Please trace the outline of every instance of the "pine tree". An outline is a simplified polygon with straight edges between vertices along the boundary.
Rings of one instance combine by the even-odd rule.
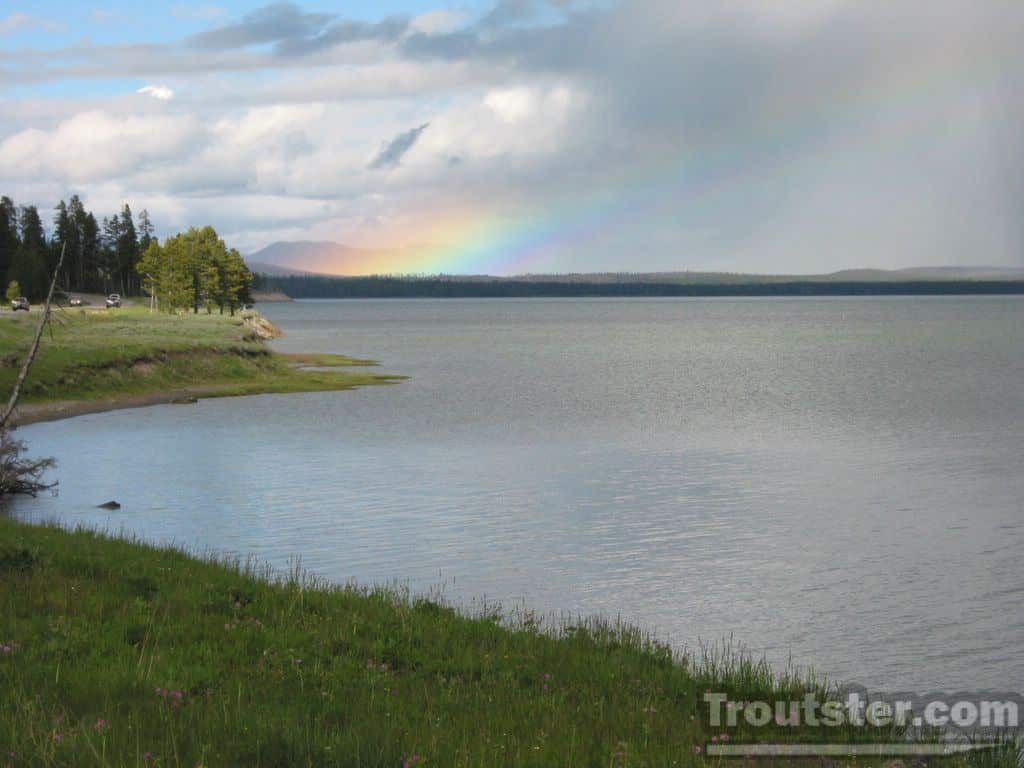
[[[71,287],[76,290],[87,290],[86,279],[85,253],[86,249],[85,236],[85,219],[87,214],[81,201],[77,195],[72,195],[67,206],[68,214],[74,234],[73,239],[68,246],[68,250],[65,255],[65,261]]]
[[[137,294],[137,276],[135,270],[136,265],[139,259],[139,246],[135,226],[129,205],[125,203],[120,214],[116,248],[118,277],[121,287],[121,293],[127,295]]]
[[[138,248],[140,256],[145,253],[151,243],[154,239],[154,228],[150,220],[147,209],[143,209],[138,216],[138,224],[137,228],[138,236]]]
[[[82,272],[80,284],[82,290],[94,292],[102,291],[101,281],[99,272],[102,258],[102,247],[99,226],[92,212],[85,212],[82,207],[80,217],[76,215],[76,219],[81,236],[81,247],[80,268]]]
[[[199,230],[194,228],[166,240],[162,247],[155,239],[151,242],[135,268],[145,291],[155,298],[154,304],[164,311],[191,309],[196,313],[202,305],[211,313],[215,305],[222,314],[226,308],[233,314],[240,305],[248,300],[252,277],[238,251],[228,247],[211,226]]]
[[[54,223],[54,233],[51,242],[51,249],[54,260],[59,257],[61,250],[66,252],[61,274],[58,280],[58,284],[65,289],[71,290],[76,270],[76,264],[80,250],[79,235],[75,222],[69,211],[68,205],[62,200],[58,204],[55,210]]]
[[[237,308],[250,300],[250,292],[252,281],[252,276],[240,253],[235,249],[229,249],[222,258],[221,277],[222,292],[220,310],[222,315],[226,304],[230,311],[233,316]]]
[[[9,280],[8,275],[19,245],[17,213],[14,203],[9,197],[3,196],[0,200],[0,284],[6,285]]]
[[[102,224],[102,232],[99,239],[101,245],[97,267],[103,292],[108,293],[114,290],[119,278],[118,247],[121,234],[121,222],[119,216],[104,217]]]
[[[47,271],[48,257],[45,233],[37,209],[33,206],[24,206],[19,217],[20,243],[15,252],[13,262],[9,270],[9,279],[18,281],[27,297],[36,299],[44,295],[48,288],[48,278]]]

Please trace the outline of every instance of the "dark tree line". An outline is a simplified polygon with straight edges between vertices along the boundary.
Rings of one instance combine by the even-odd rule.
[[[512,298],[535,297],[638,297],[807,296],[984,294],[1024,294],[1024,281],[943,280],[892,282],[824,282],[802,281],[761,283],[583,282],[500,279],[476,279],[369,276],[365,277],[341,277],[302,275],[274,276],[260,273],[255,276],[253,290],[257,292],[281,292],[292,298]]]
[[[136,268],[144,252],[154,240],[154,228],[145,209],[136,218],[127,203],[119,213],[99,222],[92,212],[87,211],[77,194],[66,202],[62,200],[54,211],[52,235],[48,237],[39,212],[35,206],[18,206],[7,196],[0,198],[0,282],[5,287],[13,281],[17,282],[23,294],[34,301],[44,296],[62,248],[66,248],[64,263],[57,281],[62,290],[91,293],[119,292],[124,295],[140,295],[143,289]]]

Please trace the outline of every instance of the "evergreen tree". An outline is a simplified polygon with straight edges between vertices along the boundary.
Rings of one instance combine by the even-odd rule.
[[[137,285],[138,281],[135,269],[139,259],[139,246],[135,226],[129,205],[126,203],[123,207],[119,218],[116,248],[116,260],[121,294],[132,295],[138,293]]]
[[[109,218],[104,216],[100,238],[100,245],[97,269],[102,292],[107,293],[114,291],[119,278],[118,249],[121,233],[121,221],[117,215]]]
[[[154,238],[154,228],[150,220],[149,215],[147,210],[143,209],[138,216],[138,224],[137,228],[138,236],[138,251],[140,256],[145,253]]]
[[[72,195],[68,204],[68,214],[74,228],[75,238],[73,243],[74,248],[69,250],[65,257],[66,261],[70,259],[70,265],[68,272],[72,286],[77,290],[88,291],[87,274],[89,267],[86,262],[86,258],[88,247],[86,237],[86,220],[89,215],[86,211],[78,195]]]
[[[59,259],[61,249],[65,250],[65,256],[61,274],[57,283],[63,288],[69,290],[73,289],[77,270],[77,264],[80,252],[80,239],[77,227],[68,205],[64,201],[60,201],[55,209],[54,224],[54,233],[51,243],[51,250],[53,254],[53,259]]]
[[[9,279],[18,281],[27,297],[37,299],[45,295],[48,285],[47,265],[48,261],[48,251],[44,229],[37,210],[34,206],[26,206],[21,209],[19,221],[20,243],[15,252],[13,262],[9,270]]]
[[[146,292],[155,297],[154,303],[165,311],[189,309],[196,313],[201,305],[210,312],[217,306],[222,314],[226,308],[232,313],[248,299],[252,278],[238,250],[228,248],[212,227],[205,227],[200,230],[194,228],[168,239],[162,246],[155,240],[151,242],[137,265],[136,270]]]
[[[15,253],[19,246],[17,212],[13,201],[5,196],[0,199],[0,284],[7,285],[9,272],[14,259]]]
[[[251,288],[253,277],[240,253],[236,249],[232,249],[227,252],[223,265],[222,283],[223,287],[222,301],[220,308],[222,315],[225,304],[229,308],[231,316],[242,305],[251,301]]]

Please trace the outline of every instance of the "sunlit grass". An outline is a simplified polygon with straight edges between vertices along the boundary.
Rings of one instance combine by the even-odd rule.
[[[203,396],[344,389],[396,380],[364,371],[345,371],[342,367],[371,365],[372,361],[355,360],[336,355],[311,355],[291,356],[274,353],[255,337],[239,316],[150,314],[146,309],[137,307],[108,311],[64,310],[56,313],[22,393],[26,404],[135,396],[196,387]],[[9,315],[0,318],[0,391],[9,391],[31,342],[38,314]],[[340,370],[304,370],[303,365]]]
[[[697,664],[636,627],[597,619],[544,622],[524,610],[510,615],[490,607],[468,617],[437,601],[395,590],[332,586],[309,578],[297,568],[283,576],[250,563],[215,562],[90,532],[31,526],[0,518],[0,643],[11,650],[0,653],[0,764],[22,765],[299,766],[680,766],[705,764],[697,750],[724,732],[708,726],[701,692],[713,689],[750,697],[795,693],[816,685],[794,677],[780,682],[767,665],[731,651]],[[726,733],[731,740],[820,740],[821,731],[736,728]],[[886,729],[828,732],[831,741],[893,738]],[[984,757],[994,766],[1013,766],[1013,751]]]

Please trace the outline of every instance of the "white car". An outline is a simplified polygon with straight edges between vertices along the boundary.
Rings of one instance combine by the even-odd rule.
[[[30,304],[27,298],[23,297],[15,297],[11,303],[12,311],[16,311],[20,310],[29,311],[30,307]]]
[[[112,293],[106,298],[105,304],[106,308],[120,308],[122,303],[120,295],[116,293]]]

